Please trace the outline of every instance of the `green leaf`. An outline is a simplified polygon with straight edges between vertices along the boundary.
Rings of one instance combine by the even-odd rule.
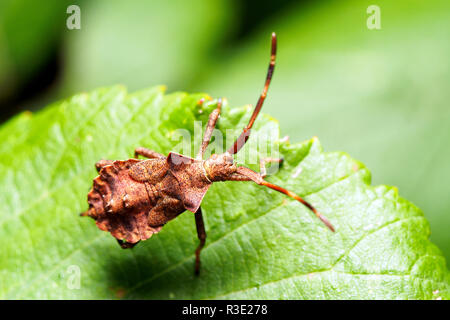
[[[277,121],[265,115],[260,116],[245,151],[251,154],[260,153],[255,143],[257,136],[267,136],[273,148],[278,148],[285,160],[283,167],[268,180],[286,187],[305,197],[327,216],[336,228],[336,233],[330,232],[302,205],[275,192],[248,182],[230,182],[213,184],[202,204],[208,237],[202,256],[203,269],[199,278],[194,276],[194,252],[197,242],[193,215],[187,212],[167,224],[160,233],[130,250],[121,249],[113,237],[97,228],[93,220],[77,215],[87,207],[86,195],[96,174],[94,163],[102,158],[125,159],[131,156],[135,147],[142,146],[167,153],[179,144],[175,134],[177,129],[184,128],[195,134],[194,121],[206,122],[208,114],[215,106],[214,102],[199,106],[197,102],[204,94],[189,95],[185,93],[163,94],[164,88],[158,87],[128,95],[122,86],[99,89],[88,94],[80,94],[54,104],[36,114],[24,113],[4,125],[0,130],[0,201],[2,205],[0,216],[0,298],[19,298],[91,299],[138,298],[178,299],[191,298],[334,299],[449,299],[449,275],[445,261],[438,248],[429,241],[430,228],[419,209],[399,196],[395,188],[383,186],[370,187],[370,173],[363,165],[342,152],[324,153],[316,137],[301,144],[290,144],[279,140]],[[248,108],[230,108],[225,105],[218,129],[233,129],[233,135],[243,127],[249,116]],[[77,289],[77,275],[81,283]]]

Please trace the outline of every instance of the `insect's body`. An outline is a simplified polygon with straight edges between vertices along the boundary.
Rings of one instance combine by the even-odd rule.
[[[228,160],[214,154],[209,160],[197,160],[174,153],[170,153],[167,158],[163,157],[145,160],[131,159],[123,161],[114,161],[102,160],[96,164],[99,174],[94,180],[93,187],[88,195],[89,210],[85,214],[95,219],[98,227],[105,231],[109,231],[116,239],[120,240],[123,247],[130,247],[142,240],[146,240],[161,230],[162,226],[186,210],[193,212],[197,211],[206,192],[213,181],[220,181],[224,172],[236,172],[236,166],[232,164],[232,158]],[[224,162],[228,162],[228,167]]]
[[[334,232],[332,225],[310,204],[294,193],[264,180],[266,174],[265,164],[269,162],[281,163],[283,159],[261,159],[259,173],[242,166],[236,166],[233,162],[233,157],[244,145],[250,136],[250,131],[263,104],[274,69],[276,48],[276,37],[273,33],[271,59],[264,88],[247,126],[243,130],[232,146],[224,154],[213,154],[208,160],[203,160],[204,153],[211,139],[213,130],[221,112],[222,99],[218,100],[216,109],[210,114],[199,153],[195,159],[171,152],[167,157],[159,153],[143,148],[136,148],[135,158],[122,161],[101,160],[95,165],[100,175],[94,179],[93,187],[88,195],[89,209],[82,214],[93,218],[100,229],[110,232],[118,241],[123,248],[131,248],[140,241],[148,239],[155,233],[159,232],[164,225],[186,210],[195,213],[197,232],[200,243],[196,251],[196,274],[200,270],[200,252],[205,243],[206,235],[200,204],[212,183],[222,181],[251,181],[282,193],[302,203],[313,212]],[[146,156],[148,160],[137,160],[138,155]]]
[[[85,213],[95,219],[98,227],[103,230],[111,232],[112,235],[119,240],[123,240],[130,244],[134,244],[141,240],[146,240],[161,229],[162,224],[150,223],[148,217],[150,211],[164,198],[163,191],[158,189],[162,181],[157,182],[147,181],[140,181],[133,179],[135,167],[142,167],[144,162],[160,162],[157,160],[149,160],[145,161],[134,159],[130,159],[125,161],[115,161],[100,168],[99,172],[99,176],[94,179],[93,187],[88,196],[89,210]]]

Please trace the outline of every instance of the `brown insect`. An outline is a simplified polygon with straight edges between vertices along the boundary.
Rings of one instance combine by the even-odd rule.
[[[200,253],[205,244],[206,234],[200,205],[204,196],[212,183],[222,181],[252,181],[260,185],[268,187],[299,201],[311,210],[330,230],[335,231],[329,221],[310,204],[294,193],[264,180],[266,173],[265,164],[272,162],[282,163],[282,159],[260,159],[260,174],[244,166],[236,166],[233,162],[233,156],[244,146],[250,135],[250,131],[265,99],[275,66],[276,48],[276,34],[272,33],[271,57],[264,88],[248,124],[228,151],[222,154],[213,154],[208,160],[203,160],[203,155],[210,141],[215,126],[221,111],[222,100],[218,99],[217,108],[210,114],[200,149],[195,159],[171,152],[167,157],[157,152],[142,147],[135,149],[135,158],[122,161],[102,160],[95,164],[99,175],[93,180],[93,186],[88,195],[89,209],[80,215],[93,217],[101,230],[108,231],[116,238],[122,248],[133,248],[139,241],[148,239],[155,233],[159,232],[164,225],[186,210],[195,213],[197,233],[200,243],[196,250],[195,274],[198,274],[200,269]],[[138,160],[138,155],[145,156],[148,160]]]

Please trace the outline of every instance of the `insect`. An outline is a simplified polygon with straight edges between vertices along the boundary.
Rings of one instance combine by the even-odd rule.
[[[217,108],[210,113],[201,146],[195,159],[171,151],[167,157],[157,152],[141,147],[135,149],[135,158],[122,161],[101,160],[95,164],[99,175],[93,180],[93,186],[88,195],[89,209],[80,215],[93,217],[101,230],[108,231],[116,238],[122,248],[133,248],[138,242],[150,238],[153,234],[158,233],[165,224],[187,210],[194,212],[198,238],[200,242],[195,252],[195,275],[200,273],[200,254],[206,240],[206,235],[201,206],[202,200],[212,183],[222,181],[251,181],[282,193],[300,202],[312,211],[331,231],[335,230],[328,220],[306,201],[294,193],[288,190],[264,180],[266,175],[265,164],[272,162],[282,163],[282,159],[260,159],[260,173],[243,166],[236,166],[233,161],[233,155],[239,152],[249,138],[252,127],[263,105],[273,73],[275,65],[277,41],[273,32],[271,42],[271,57],[264,87],[249,122],[230,148],[224,154],[213,154],[209,159],[203,160],[203,156],[210,141],[221,111],[222,99],[218,99]],[[147,160],[138,159],[139,155],[148,158]]]

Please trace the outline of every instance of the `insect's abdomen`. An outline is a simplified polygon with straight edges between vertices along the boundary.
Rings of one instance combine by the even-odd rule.
[[[132,243],[148,239],[154,233],[158,232],[162,227],[151,227],[148,223],[148,213],[156,204],[158,200],[158,193],[153,184],[146,181],[138,181],[130,176],[130,169],[135,165],[143,161],[135,159],[130,159],[125,161],[115,161],[101,168],[99,172],[99,176],[94,179],[93,187],[88,195],[89,210],[85,213],[95,219],[98,227],[105,231],[109,231],[115,238]]]

